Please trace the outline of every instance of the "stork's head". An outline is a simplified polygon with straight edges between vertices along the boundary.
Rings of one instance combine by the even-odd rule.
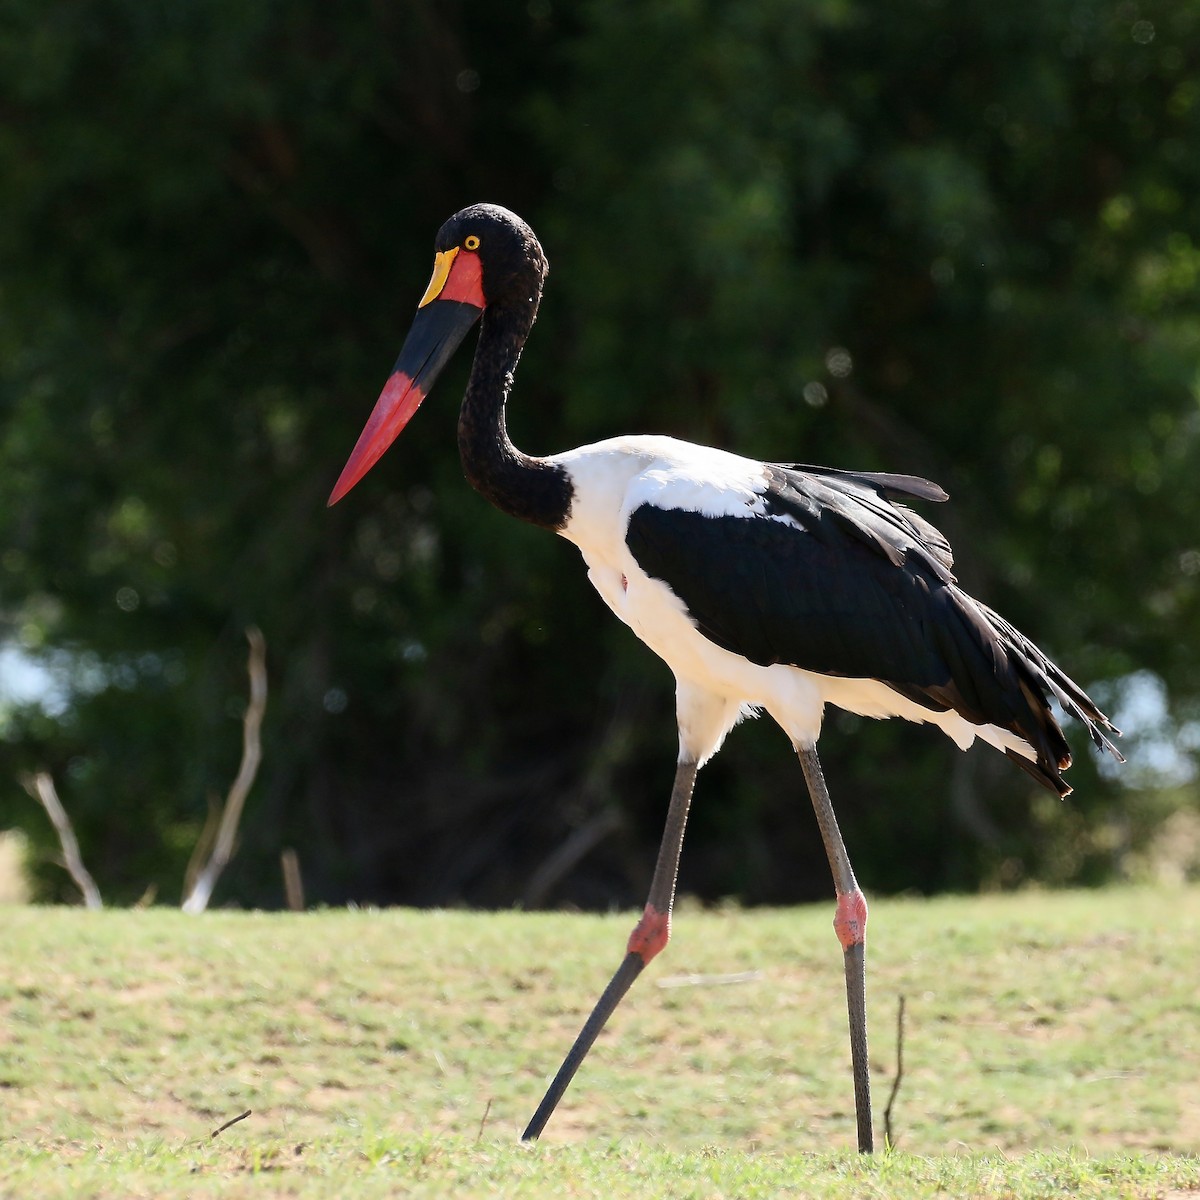
[[[465,208],[446,221],[436,236],[433,273],[394,368],[327,502],[334,505],[369,471],[410,420],[470,328],[488,307],[526,307],[526,319],[532,324],[540,298],[547,265],[543,250],[529,226],[513,213],[497,205],[479,204]]]

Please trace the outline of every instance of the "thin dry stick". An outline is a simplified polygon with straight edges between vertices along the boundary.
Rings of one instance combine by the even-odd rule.
[[[303,886],[298,857],[294,848],[286,847],[281,852],[281,865],[284,883],[286,902],[290,911],[303,911],[305,906]]]
[[[247,1118],[252,1114],[252,1110],[248,1109],[227,1121],[216,1129],[212,1131],[211,1138],[215,1138],[220,1134],[234,1125]]]
[[[477,1144],[481,1140],[486,1122],[490,1113],[490,1109],[492,1104],[492,1099],[489,1097],[479,1127],[476,1140]]]
[[[756,970],[726,974],[687,974],[663,977],[657,981],[657,986],[662,989],[689,987],[718,987],[758,981],[762,976],[762,971]]]
[[[30,795],[41,803],[56,830],[62,850],[65,867],[83,894],[84,903],[88,909],[99,910],[103,905],[99,891],[91,875],[83,864],[77,840],[68,816],[58,796],[51,776],[45,772],[39,772],[35,775],[22,777],[21,782]]]
[[[249,645],[248,668],[250,683],[250,697],[243,723],[243,751],[240,767],[226,798],[215,843],[209,860],[197,876],[195,884],[182,905],[184,912],[199,913],[205,910],[219,876],[232,856],[235,838],[246,798],[253,783],[261,758],[261,726],[267,698],[267,678],[265,662],[265,641],[260,630],[252,626],[245,631]]]
[[[896,1052],[897,1068],[884,1114],[885,1128],[885,1145],[889,1147],[895,1146],[892,1129],[892,1109],[900,1087],[903,1076],[903,1048],[905,1004],[905,996],[900,994],[898,1007]]]

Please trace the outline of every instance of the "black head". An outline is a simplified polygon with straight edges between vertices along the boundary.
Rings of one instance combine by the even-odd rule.
[[[518,216],[497,205],[479,204],[466,208],[449,219],[437,233],[433,274],[393,370],[328,502],[335,503],[368,471],[413,416],[446,363],[472,326],[491,309],[496,317],[483,319],[494,329],[504,328],[517,353],[535,318],[547,269],[546,258],[532,230]]]
[[[482,266],[482,288],[487,305],[531,302],[536,310],[548,266],[544,252],[531,228],[517,215],[496,204],[476,204],[461,210],[444,223],[435,238],[435,251],[441,253],[456,247],[477,254]]]

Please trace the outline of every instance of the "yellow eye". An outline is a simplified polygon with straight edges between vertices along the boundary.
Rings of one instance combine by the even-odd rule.
[[[469,235],[463,243],[466,250],[473,251],[478,249],[480,245],[480,240],[478,236],[470,235]]]

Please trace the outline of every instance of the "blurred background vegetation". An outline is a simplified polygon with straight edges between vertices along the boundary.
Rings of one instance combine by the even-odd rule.
[[[1198,870],[1196,762],[1200,738],[1200,0],[917,0],[725,0],[399,0],[350,5],[230,0],[1,0],[0,7],[0,822],[30,838],[43,898],[71,897],[47,820],[16,782],[20,771],[51,770],[106,899],[177,898],[190,848],[237,767],[246,694],[244,628],[265,631],[271,684],[262,766],[217,903],[281,904],[280,849],[296,847],[310,901],[631,906],[644,898],[677,749],[670,673],[603,609],[570,545],[495,514],[460,478],[453,431],[469,354],[462,355],[399,444],[348,500],[328,512],[324,501],[384,380],[429,272],[433,233],[449,213],[480,199],[513,207],[537,229],[553,265],[541,317],[523,361],[509,422],[519,445],[542,454],[617,433],[665,432],[771,459],[926,474],[953,494],[932,516],[956,545],[960,580],[1041,643],[1127,727],[1128,767],[1100,772],[1076,728],[1075,795],[1061,804],[987,747],[961,754],[937,731],[829,714],[821,749],[860,879],[874,892],[1077,882]],[[741,728],[701,778],[680,881],[685,893],[775,903],[828,895],[831,886],[797,763],[780,731],[761,721]]]

